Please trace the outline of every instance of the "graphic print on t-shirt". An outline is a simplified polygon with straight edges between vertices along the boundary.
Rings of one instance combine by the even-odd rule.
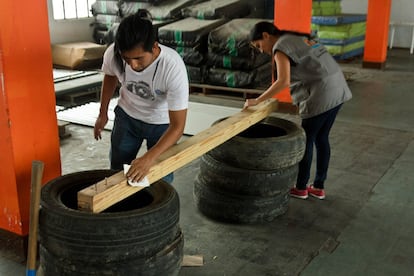
[[[149,84],[143,81],[137,81],[139,82],[133,81],[127,81],[126,83],[126,87],[128,91],[144,99],[155,100],[155,95],[152,90]]]

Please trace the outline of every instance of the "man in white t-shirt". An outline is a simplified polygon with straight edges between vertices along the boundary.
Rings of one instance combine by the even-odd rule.
[[[165,151],[179,140],[183,133],[187,114],[189,89],[187,72],[184,62],[177,52],[172,49],[160,44],[156,40],[156,31],[151,22],[149,13],[145,10],[140,10],[135,14],[124,18],[120,24],[116,34],[115,43],[109,46],[104,55],[102,69],[105,74],[102,86],[100,112],[95,124],[94,131],[95,140],[101,139],[101,133],[108,120],[108,105],[119,83],[121,84],[118,103],[114,111],[115,115],[114,125],[111,135],[111,146],[110,155],[111,169],[121,170],[124,164],[132,164],[126,176],[131,180],[136,181],[142,180],[161,153]],[[148,150],[144,155],[136,157],[143,141],[146,140]],[[171,174],[163,179],[171,183],[173,178]]]

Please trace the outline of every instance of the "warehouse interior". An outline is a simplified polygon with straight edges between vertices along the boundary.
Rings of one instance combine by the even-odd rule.
[[[182,266],[178,275],[412,275],[414,254],[412,247],[414,232],[411,192],[413,182],[414,122],[412,118],[414,59],[412,49],[414,17],[410,12],[411,1],[372,0],[366,1],[342,0],[334,1],[339,13],[357,15],[367,22],[362,46],[345,53],[335,53],[353,94],[353,99],[345,104],[340,111],[331,133],[332,156],[326,190],[327,198],[322,201],[311,198],[304,200],[290,199],[286,213],[269,222],[257,224],[238,224],[216,221],[203,215],[194,203],[194,181],[200,169],[200,157],[176,171],[173,186],[179,195],[180,205],[180,225],[184,239],[184,255],[202,257],[202,265]],[[93,23],[97,16],[82,20],[57,21],[53,19],[51,1],[44,5],[41,15],[20,15],[10,1],[1,4],[2,26],[0,41],[0,67],[2,74],[1,131],[5,133],[2,140],[0,199],[3,211],[0,222],[0,275],[23,275],[26,270],[26,262],[29,216],[31,160],[45,160],[44,184],[62,175],[91,170],[108,169],[108,153],[110,141],[110,127],[105,131],[101,141],[95,141],[85,106],[93,106],[99,95],[101,73],[80,69],[83,78],[75,78],[77,85],[88,87],[87,91],[77,91],[73,83],[53,80],[51,65],[55,63],[52,46],[79,41],[99,44],[94,35]],[[212,122],[241,110],[245,97],[263,91],[263,86],[230,87],[235,84],[193,83],[190,93],[190,116],[183,140],[210,126]],[[310,27],[316,12],[322,13],[322,9],[310,0],[292,1],[275,0],[254,4],[244,0],[250,11],[248,18],[262,18],[295,30]],[[287,92],[280,100],[284,104],[270,116],[286,119],[300,124],[300,118],[290,106]],[[27,16],[26,20],[37,21],[39,32],[31,35],[25,28],[28,23],[11,23],[3,14],[7,10],[17,18]],[[63,118],[71,110],[82,116],[81,123]],[[27,48],[21,36],[33,37],[33,47]],[[201,115],[195,113],[197,104],[205,105]],[[27,66],[27,58],[40,69]],[[64,91],[64,97],[58,97],[58,90]],[[13,43],[7,41],[15,33]],[[370,17],[374,10],[379,17]],[[27,0],[27,6],[37,5]]]

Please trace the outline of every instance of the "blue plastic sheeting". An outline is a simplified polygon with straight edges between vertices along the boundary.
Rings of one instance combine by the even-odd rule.
[[[366,21],[366,14],[340,14],[342,15],[326,16],[312,16],[312,22],[313,24],[324,25],[334,25],[347,24]]]
[[[347,39],[321,39],[320,37],[319,41],[321,44],[328,45],[333,45],[344,46],[353,43],[361,41],[365,39],[365,35],[360,36],[354,37]]]

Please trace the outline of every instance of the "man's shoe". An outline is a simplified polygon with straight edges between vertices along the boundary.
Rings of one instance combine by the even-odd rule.
[[[303,190],[300,190],[294,187],[290,189],[290,196],[293,197],[301,199],[307,199],[308,197],[308,191],[307,189]]]
[[[313,185],[312,185],[307,188],[308,194],[312,196],[321,200],[325,198],[325,194],[324,189],[322,189],[314,188]]]

